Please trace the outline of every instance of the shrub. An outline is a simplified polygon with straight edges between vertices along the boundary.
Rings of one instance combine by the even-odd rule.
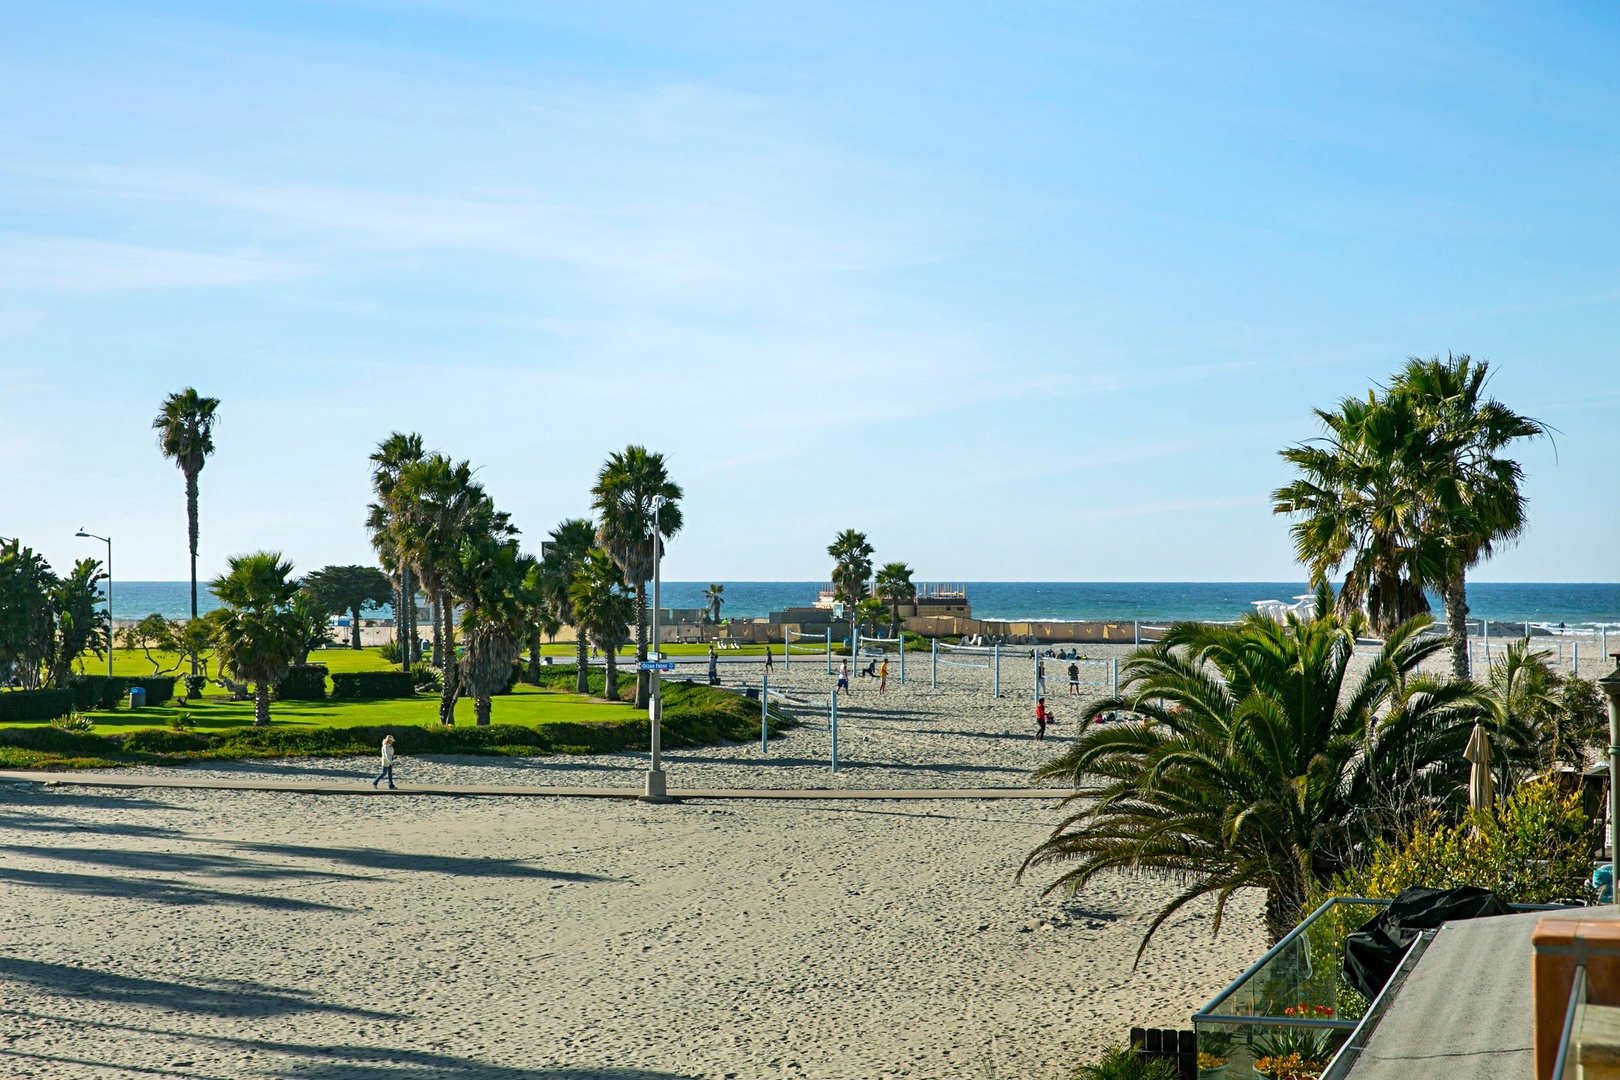
[[[395,671],[348,672],[331,674],[333,688],[332,693],[333,698],[362,699],[407,698],[415,695],[415,683],[413,672]]]
[[[71,688],[60,689],[0,691],[0,722],[23,722],[50,721],[67,715],[73,711],[75,706],[75,695]]]
[[[185,679],[188,697],[193,698],[201,696],[207,687],[208,679],[201,675],[187,675]]]
[[[127,702],[127,695],[130,688],[139,687],[146,689],[147,704],[153,706],[165,704],[173,698],[176,676],[135,677],[95,675],[77,675],[71,681],[70,686],[75,698],[75,707],[81,710],[112,710]]]
[[[1593,825],[1583,811],[1578,794],[1561,795],[1552,782],[1537,781],[1522,784],[1513,794],[1487,811],[1469,811],[1460,824],[1447,827],[1432,815],[1396,843],[1378,842],[1366,867],[1348,872],[1335,879],[1333,894],[1391,898],[1407,887],[1450,888],[1468,884],[1492,890],[1508,903],[1552,903],[1571,898],[1589,898]]]
[[[277,700],[324,700],[326,696],[327,667],[323,664],[293,665],[274,687],[274,695]]]
[[[411,666],[410,673],[413,682],[418,692],[426,691],[436,693],[442,690],[443,682],[442,673],[429,662],[422,659]]]
[[[153,728],[134,731],[122,737],[122,749],[127,752],[163,754],[196,753],[207,749],[211,740],[207,736],[189,732]]]
[[[1134,1047],[1129,1049],[1116,1046],[1105,1051],[1097,1063],[1078,1067],[1073,1074],[1074,1080],[1178,1080],[1179,1073],[1174,1063],[1164,1060],[1146,1061]]]
[[[51,719],[50,725],[61,730],[78,733],[89,733],[93,728],[93,723],[81,713],[77,711]]]
[[[397,641],[387,641],[380,646],[378,651],[381,658],[389,663],[396,664],[400,662],[403,652],[402,645]]]

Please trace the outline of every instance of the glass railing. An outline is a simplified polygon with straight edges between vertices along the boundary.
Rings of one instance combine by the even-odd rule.
[[[1392,902],[1387,899],[1337,896],[1324,903],[1192,1017],[1198,1040],[1199,1080],[1302,1080],[1321,1076],[1369,1011],[1369,1002],[1342,979],[1345,938]],[[1543,909],[1549,906],[1514,905],[1515,910]]]
[[[1580,1047],[1583,1032],[1587,999],[1587,974],[1585,965],[1578,965],[1575,970],[1556,1059],[1552,1075],[1557,1080],[1578,1080],[1582,1073]]]

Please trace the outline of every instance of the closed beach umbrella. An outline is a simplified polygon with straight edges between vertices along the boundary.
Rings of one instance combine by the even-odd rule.
[[[1490,749],[1485,730],[1482,725],[1475,724],[1464,754],[1465,758],[1471,762],[1469,786],[1469,807],[1478,810],[1489,809],[1494,800],[1494,783],[1490,769]]]

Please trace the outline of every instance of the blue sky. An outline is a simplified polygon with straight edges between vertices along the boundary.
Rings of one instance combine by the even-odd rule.
[[[1616,333],[1620,326],[1620,16],[1605,5],[1080,4],[1046,5],[372,3],[53,3],[9,3],[0,48],[0,471],[7,479],[0,534],[21,536],[61,565],[92,550],[70,536],[80,525],[116,535],[121,578],[185,576],[182,480],[156,452],[148,424],[164,394],[189,384],[223,399],[217,453],[203,474],[203,573],[236,551],[279,547],[304,568],[371,558],[362,522],[370,447],[397,428],[480,466],[484,483],[530,538],[588,507],[587,489],[605,453],[633,441],[664,451],[686,491],[687,526],[665,564],[670,578],[815,579],[834,531],[855,526],[926,579],[1285,580],[1298,575],[1267,493],[1287,478],[1275,450],[1315,434],[1310,411],[1382,380],[1409,355],[1465,351],[1492,362],[1497,396],[1558,428],[1556,443],[1525,448],[1531,532],[1477,575],[1494,580],[1620,580]]]

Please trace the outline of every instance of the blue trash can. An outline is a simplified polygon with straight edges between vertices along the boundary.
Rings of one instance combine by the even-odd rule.
[[[133,709],[143,708],[146,703],[146,692],[144,687],[137,686],[131,688],[129,692],[129,707]]]

